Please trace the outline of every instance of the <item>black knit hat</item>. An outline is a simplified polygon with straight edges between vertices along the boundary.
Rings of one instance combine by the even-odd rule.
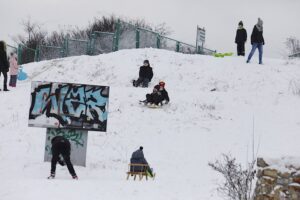
[[[241,20],[238,25],[243,26],[243,22]]]
[[[149,60],[144,60],[143,64],[144,63],[147,63],[149,66]]]
[[[143,146],[139,146],[141,147],[138,149],[143,150]]]

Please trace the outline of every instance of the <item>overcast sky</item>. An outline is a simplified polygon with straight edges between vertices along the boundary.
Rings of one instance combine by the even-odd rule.
[[[165,22],[173,31],[171,37],[191,44],[195,44],[196,36],[196,29],[197,25],[206,28],[206,46],[221,52],[236,52],[236,47],[234,41],[237,25],[240,20],[243,20],[249,36],[259,16],[264,20],[264,36],[266,44],[264,50],[264,55],[268,57],[281,57],[285,49],[284,40],[290,36],[297,36],[300,40],[300,27],[299,23],[300,15],[300,0],[146,0],[53,0],[0,0],[0,39],[12,43],[11,37],[23,32],[20,22],[30,16],[32,20],[43,24],[43,28],[50,31],[69,25],[84,27],[95,17],[99,17],[105,15],[113,14],[134,19],[138,19],[142,18],[155,25]],[[249,50],[250,44],[249,39],[245,47]]]

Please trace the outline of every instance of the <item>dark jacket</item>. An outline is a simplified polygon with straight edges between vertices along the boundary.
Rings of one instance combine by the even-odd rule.
[[[63,146],[65,150],[70,151],[70,148],[71,144],[70,144],[69,140],[62,136],[55,136],[51,141],[52,145],[52,148],[60,147],[61,148]]]
[[[0,71],[4,72],[8,72],[9,70],[8,58],[7,57],[6,51],[1,51],[0,49]]]
[[[133,152],[132,156],[131,157],[131,161],[132,163],[147,164],[147,163],[146,161],[142,150],[138,149],[137,151]]]
[[[139,72],[139,77],[142,78],[148,78],[149,80],[150,82],[153,76],[153,74],[152,67],[148,66],[141,66]]]
[[[247,33],[245,29],[243,28],[239,29],[238,28],[236,32],[235,43],[239,44],[244,43],[245,43],[247,39]]]
[[[158,93],[160,93],[161,97],[161,101],[167,100],[165,101],[170,101],[168,94],[168,93],[164,88],[163,90],[159,90]]]
[[[259,31],[257,27],[255,26],[257,25],[255,25],[252,32],[251,37],[251,43],[253,46],[253,43],[263,43],[263,45],[265,44],[263,36],[263,31]]]
[[[138,149],[137,151],[133,152],[132,156],[131,157],[131,161],[130,159],[131,164],[147,164],[148,166],[148,163],[145,158],[142,150]],[[130,172],[131,171],[136,171],[134,172],[141,171],[145,171],[145,168],[144,167],[136,166],[131,166]]]

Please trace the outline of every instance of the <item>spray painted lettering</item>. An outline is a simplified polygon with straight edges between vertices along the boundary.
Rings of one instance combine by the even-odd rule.
[[[109,87],[105,86],[97,86],[63,83],[39,82],[32,82],[31,105],[29,115],[29,126],[53,128],[72,128],[88,130],[102,131],[106,131],[108,109]]]

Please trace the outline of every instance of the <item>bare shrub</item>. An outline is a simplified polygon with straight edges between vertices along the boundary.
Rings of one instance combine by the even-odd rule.
[[[209,162],[209,166],[214,170],[222,174],[225,180],[218,186],[218,192],[227,199],[232,200],[249,200],[251,199],[253,180],[255,176],[255,169],[254,169],[256,161],[255,160],[248,164],[247,168],[243,169],[240,163],[237,163],[235,158],[230,155],[223,154],[221,160],[217,160],[213,163]]]

